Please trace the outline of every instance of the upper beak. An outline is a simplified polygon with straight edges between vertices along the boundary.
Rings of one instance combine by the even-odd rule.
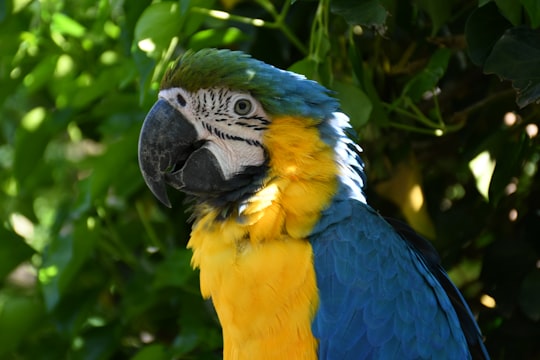
[[[145,182],[154,195],[167,207],[171,207],[166,188],[166,176],[182,167],[197,139],[197,131],[182,114],[164,99],[159,99],[150,110],[143,123],[139,139],[138,150],[139,165]]]

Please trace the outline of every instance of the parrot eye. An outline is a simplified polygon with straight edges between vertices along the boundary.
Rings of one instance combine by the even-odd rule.
[[[234,112],[239,115],[246,115],[251,111],[252,107],[252,106],[251,102],[247,99],[240,99],[235,102],[234,107]]]

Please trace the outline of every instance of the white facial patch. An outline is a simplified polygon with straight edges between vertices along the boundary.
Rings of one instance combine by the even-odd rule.
[[[245,167],[262,165],[265,159],[264,150],[262,143],[263,134],[270,122],[260,103],[247,93],[237,92],[221,88],[201,89],[192,93],[180,88],[172,88],[159,91],[159,97],[166,100],[181,113],[195,128],[198,134],[198,139],[207,141],[203,146],[211,151],[218,161],[225,178],[228,179],[241,172]]]

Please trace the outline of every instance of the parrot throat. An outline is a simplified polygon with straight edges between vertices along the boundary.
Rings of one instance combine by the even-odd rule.
[[[311,245],[307,238],[318,221],[322,210],[328,206],[338,187],[337,170],[333,149],[321,140],[317,121],[293,117],[280,117],[272,120],[264,137],[264,143],[269,155],[269,171],[263,187],[246,201],[238,210],[238,215],[219,220],[221,212],[206,205],[204,209],[198,209],[197,216],[188,245],[193,251],[192,266],[200,269],[200,283],[202,296],[213,300],[223,330],[224,346],[224,359],[268,359],[291,358],[316,359],[317,342],[311,331],[311,326],[318,304],[318,295]]]

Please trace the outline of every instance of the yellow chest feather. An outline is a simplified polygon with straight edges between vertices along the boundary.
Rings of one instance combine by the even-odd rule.
[[[318,304],[317,289],[310,244],[306,238],[318,220],[321,210],[327,206],[336,189],[336,168],[332,151],[320,138],[315,123],[305,119],[283,117],[273,120],[265,135],[265,145],[270,156],[269,175],[264,187],[250,199],[239,215],[230,217],[225,220],[218,220],[218,211],[211,209],[199,209],[201,214],[195,222],[188,247],[193,250],[192,266],[200,268],[201,291],[204,297],[211,297],[223,328],[224,348],[224,359],[316,359],[317,343],[311,332],[311,323]]]

